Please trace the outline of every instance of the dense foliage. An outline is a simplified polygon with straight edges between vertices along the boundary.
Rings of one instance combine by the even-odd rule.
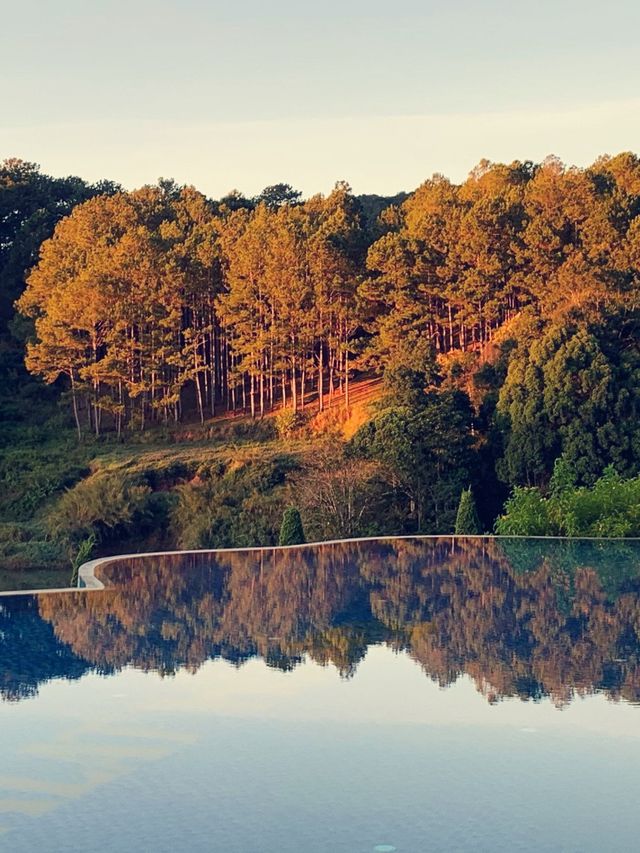
[[[104,196],[114,193],[119,187],[108,180],[89,185],[78,177],[55,178],[42,174],[36,165],[16,159],[9,159],[0,164],[0,421],[18,419],[30,405],[36,404],[43,407],[43,386],[29,381],[24,366],[24,340],[29,331],[19,316],[15,316],[13,303],[22,294],[25,284],[25,274],[37,261],[42,243],[51,237],[57,223],[68,215],[79,204],[98,195]]]
[[[45,244],[18,307],[36,320],[37,336],[27,358],[32,371],[51,381],[63,374],[99,422],[102,411],[124,421],[179,415],[183,388],[190,385],[201,415],[218,400],[260,411],[277,398],[298,408],[312,388],[320,394],[349,379],[352,354],[363,352],[365,362],[385,367],[401,351],[426,344],[438,353],[480,347],[496,338],[496,331],[528,305],[534,306],[539,332],[572,318],[564,336],[549,330],[531,360],[553,355],[560,370],[567,361],[611,356],[592,328],[585,332],[581,324],[592,321],[606,333],[608,313],[623,308],[627,316],[635,309],[639,246],[640,164],[633,154],[600,160],[587,170],[568,169],[552,158],[542,164],[480,165],[460,187],[438,176],[426,182],[400,206],[384,209],[374,229],[367,227],[361,204],[342,183],[328,196],[300,202],[295,193],[272,187],[247,207],[211,202],[192,188],[181,188],[168,181],[133,192],[99,196],[75,208]]]
[[[592,483],[609,463],[624,473],[635,473],[640,455],[640,353],[638,349],[638,328],[635,313],[625,309],[589,319],[571,317],[543,326],[539,320],[522,329],[524,339],[510,358],[507,376],[499,394],[498,411],[508,424],[505,451],[500,471],[506,481],[521,484],[539,484],[547,481],[551,462],[561,455],[572,466],[581,482]]]
[[[577,487],[568,483],[561,487],[553,487],[547,497],[536,487],[517,487],[505,506],[505,513],[496,521],[496,531],[501,535],[542,536],[640,537],[640,477],[624,479],[610,465],[592,487]]]
[[[420,405],[414,408],[394,407],[385,409],[368,422],[355,436],[352,443],[353,452],[379,461],[387,473],[387,480],[398,496],[406,502],[408,514],[415,518],[415,530],[425,532],[435,532],[452,529],[461,488],[468,482],[473,473],[474,457],[471,435],[472,411],[467,396],[458,391],[426,392]]]

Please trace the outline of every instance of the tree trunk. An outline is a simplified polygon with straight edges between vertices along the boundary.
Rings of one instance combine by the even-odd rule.
[[[324,375],[323,377],[324,366],[323,361],[324,347],[322,339],[320,339],[319,357],[318,380],[319,410],[321,413],[324,409]]]
[[[200,381],[200,375],[198,362],[197,347],[194,342],[194,371],[198,408],[201,424],[204,424],[204,410],[203,399]]]
[[[347,349],[345,349],[345,382],[344,386],[345,390],[345,411],[349,414],[349,354]]]
[[[82,437],[82,432],[80,423],[76,392],[75,387],[75,383],[73,374],[73,370],[71,369],[69,374],[70,376],[72,395],[72,402],[74,417],[76,425],[78,436],[78,440],[81,441]]]

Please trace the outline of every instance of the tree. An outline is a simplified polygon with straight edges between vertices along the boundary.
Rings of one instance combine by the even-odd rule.
[[[27,367],[50,383],[65,375],[70,385],[77,428],[80,433],[83,408],[89,424],[99,435],[105,415],[111,418],[119,431],[124,423],[143,427],[147,421],[178,419],[183,388],[192,382],[201,419],[207,394],[213,401],[217,389],[205,358],[213,358],[212,330],[216,320],[211,315],[215,283],[214,221],[205,197],[190,188],[171,190],[147,187],[135,192],[96,197],[75,208],[72,214],[57,225],[53,237],[42,245],[39,263],[31,273],[17,308],[35,320],[36,339],[27,346]]]
[[[396,348],[393,358],[388,361],[383,374],[384,402],[388,407],[400,407],[416,410],[423,408],[428,402],[427,391],[440,384],[441,378],[432,347],[423,339],[412,346],[410,341]]]
[[[479,164],[461,185],[435,174],[410,196],[382,212],[374,230],[348,185],[339,181],[330,194],[302,200],[288,184],[274,184],[252,201],[234,192],[217,203],[171,180],[127,194],[103,184],[90,188],[69,178],[53,189],[33,165],[11,161],[0,173],[0,260],[18,295],[27,256],[34,262],[41,237],[62,216],[51,239],[45,240],[18,306],[27,318],[10,325],[21,336],[35,323],[35,338],[28,343],[28,369],[69,394],[78,430],[144,429],[147,424],[216,413],[218,405],[260,417],[276,407],[297,412],[339,396],[345,411],[350,411],[350,379],[365,368],[385,376],[386,408],[430,412],[427,395],[444,384],[469,393],[476,411],[473,427],[484,461],[509,485],[547,485],[555,458],[564,456],[580,483],[593,484],[610,461],[623,474],[633,476],[640,460],[638,311],[640,307],[640,160],[630,153],[600,159],[587,169],[569,168],[553,157],[543,163]],[[503,364],[489,383],[481,381],[495,365],[498,348]],[[405,493],[419,515],[418,486]],[[97,192],[104,193],[75,207],[75,199]],[[465,483],[456,484],[455,505]]]
[[[41,244],[50,237],[57,223],[72,212],[75,206],[97,195],[111,195],[120,188],[107,180],[90,185],[76,177],[55,178],[42,173],[38,165],[17,159],[10,159],[0,163],[0,394],[3,398],[2,408],[6,416],[23,417],[29,410],[29,394],[37,395],[40,408],[46,397],[42,383],[29,380],[25,370],[23,355],[25,342],[32,332],[32,323],[18,321],[14,314],[13,304],[21,295],[25,287],[25,276],[36,261]]]
[[[357,458],[344,452],[343,447],[328,444],[317,448],[313,459],[295,484],[295,496],[304,511],[307,529],[312,531],[314,539],[341,539],[370,535],[380,531],[379,521],[384,484],[380,475],[380,466],[376,461]]]
[[[279,183],[267,187],[253,200],[257,204],[263,203],[270,208],[277,208],[286,205],[292,205],[298,203],[301,197],[302,193],[296,190],[288,183]]]
[[[282,521],[279,538],[279,546],[287,546],[303,544],[306,542],[300,514],[298,509],[294,507],[289,507],[284,511]]]
[[[455,535],[480,535],[482,531],[476,508],[474,497],[470,487],[461,491],[460,501],[456,517],[455,530]]]
[[[459,391],[428,391],[423,408],[414,411],[406,408],[392,408],[384,410],[358,431],[351,444],[353,453],[378,460],[384,467],[389,485],[406,500],[405,514],[419,532],[445,533],[453,530],[456,510],[461,490],[472,477],[475,461],[471,431],[472,413],[468,397]]]
[[[602,315],[596,324],[575,313],[545,326],[537,318],[521,328],[521,340],[510,360],[507,376],[500,392],[497,410],[506,434],[505,452],[498,471],[507,483],[525,485],[542,485],[548,481],[555,459],[562,455],[581,483],[592,484],[610,462],[622,473],[634,473],[640,461],[640,429],[637,422],[640,409],[640,356],[637,345],[637,321],[616,312]]]

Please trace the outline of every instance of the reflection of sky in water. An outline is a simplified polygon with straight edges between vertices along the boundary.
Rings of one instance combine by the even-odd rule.
[[[0,705],[0,741],[3,759],[0,775],[0,842],[12,851],[194,850],[281,853],[396,850],[400,853],[440,850],[634,850],[640,828],[636,799],[640,775],[640,710],[593,695],[558,710],[549,699],[536,703],[509,699],[491,706],[466,676],[444,691],[426,677],[408,656],[381,646],[371,648],[352,680],[340,680],[333,669],[308,663],[284,674],[255,659],[239,669],[221,661],[207,663],[194,675],[185,672],[163,679],[131,669],[107,678],[91,674],[77,681],[56,681],[42,686],[36,699]]]

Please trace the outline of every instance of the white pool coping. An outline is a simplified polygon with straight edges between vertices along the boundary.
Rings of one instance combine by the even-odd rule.
[[[490,540],[525,540],[581,542],[585,541],[600,542],[640,542],[640,537],[578,537],[538,536],[474,535],[436,534],[408,534],[410,535],[380,536],[329,540],[325,540],[288,546],[258,546],[238,548],[176,550],[153,552],[141,552],[108,556],[94,559],[81,565],[78,570],[78,584],[74,587],[49,588],[9,591],[0,591],[0,597],[23,595],[36,595],[75,592],[85,592],[100,591],[106,588],[103,582],[94,574],[99,567],[115,561],[141,558],[188,555],[194,554],[257,553],[270,553],[280,551],[355,543],[399,541],[406,540],[452,540],[467,539]]]

